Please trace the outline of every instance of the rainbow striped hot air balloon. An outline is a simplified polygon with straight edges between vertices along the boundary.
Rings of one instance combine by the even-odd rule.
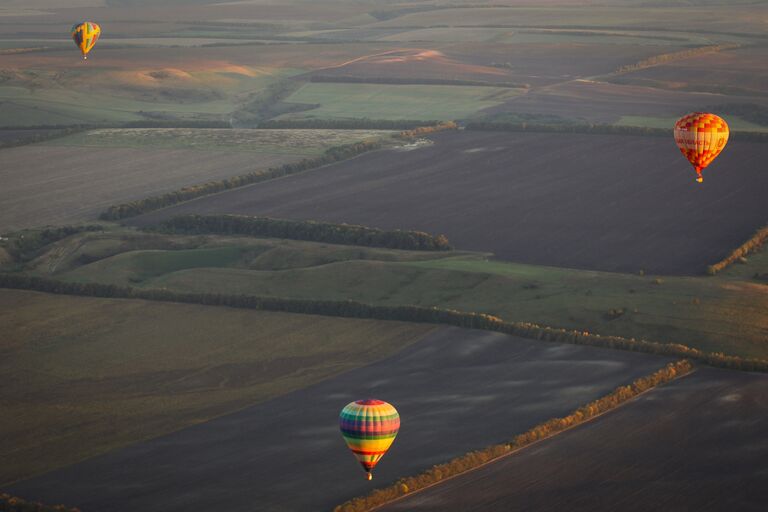
[[[353,401],[343,408],[340,415],[340,427],[342,435],[347,445],[366,472],[368,480],[372,479],[371,472],[392,444],[398,432],[400,425],[400,418],[396,409],[387,402],[373,399]]]
[[[717,115],[701,112],[686,114],[675,123],[674,132],[675,141],[680,150],[693,166],[697,174],[696,182],[702,183],[701,171],[705,168],[718,156],[725,146],[729,137],[729,129],[727,123]]]
[[[72,39],[81,51],[84,59],[87,59],[87,55],[96,43],[100,35],[101,31],[99,25],[93,22],[87,21],[73,25],[71,31]]]

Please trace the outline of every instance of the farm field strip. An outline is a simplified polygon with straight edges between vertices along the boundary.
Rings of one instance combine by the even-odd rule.
[[[98,509],[107,505],[117,512],[150,506],[182,511],[189,506],[215,506],[233,511],[250,510],[256,502],[265,510],[313,510],[330,507],[370,488],[340,439],[337,428],[338,409],[357,396],[376,396],[396,404],[404,423],[392,449],[376,469],[376,483],[385,484],[474,448],[508,439],[509,435],[603,395],[619,385],[659,368],[667,359],[652,356],[556,344],[544,344],[493,333],[443,328],[386,360],[339,376],[290,395],[152,441],[146,442],[10,487],[16,495]],[[274,431],[278,428],[287,444],[275,443]],[[193,490],[188,487],[190,479],[200,483]]]
[[[486,133],[461,131],[431,136],[435,144],[411,151],[386,150],[367,154],[322,169],[206,197],[132,219],[131,224],[147,226],[179,214],[211,214],[226,213],[353,223],[386,229],[410,229],[443,234],[459,249],[492,252],[500,259],[533,264],[637,273],[641,270],[658,274],[697,274],[748,238],[765,220],[764,204],[758,185],[767,181],[758,164],[768,157],[768,145],[734,140],[706,173],[704,185],[695,187],[690,168],[669,139],[635,136],[537,133]],[[738,215],[721,214],[739,211]]]
[[[298,160],[301,156],[282,153],[263,153],[255,155],[249,152],[219,151],[204,152],[180,149],[158,149],[120,148],[108,149],[33,145],[0,150],[0,175],[3,185],[0,189],[0,203],[4,204],[0,216],[0,233],[37,226],[94,220],[102,210],[113,204],[142,198],[193,184],[227,177]]]
[[[466,117],[482,109],[497,105],[520,93],[516,89],[487,87],[444,85],[406,85],[372,84],[307,83],[286,99],[286,103],[314,105],[319,107],[302,112],[281,115],[278,119],[302,119],[325,118],[335,119],[362,118],[395,120],[400,119],[441,120],[451,120]]]
[[[143,301],[58,296],[24,291],[0,290],[0,318],[4,332],[0,345],[3,356],[0,365],[5,380],[0,392],[4,413],[0,418],[0,485],[82,460],[135,442],[165,434],[279,396],[390,355],[434,330],[434,326],[370,320],[355,320],[178,304],[165,304]]]
[[[768,385],[767,376],[700,368],[696,373],[654,390],[615,411],[479,469],[377,509],[383,511],[477,511],[491,508],[510,509],[521,507],[548,510],[566,507],[570,510],[593,510],[595,502],[612,509],[635,510],[665,509],[718,509],[759,510],[768,495],[763,484],[762,463],[768,452],[761,434],[768,425],[768,402],[764,399]]]
[[[178,149],[247,151],[300,156],[317,156],[330,147],[378,138],[395,132],[384,130],[276,129],[256,129],[154,128],[150,129],[134,128],[131,129],[101,129],[88,131],[46,143],[53,146],[69,146],[111,148]]]

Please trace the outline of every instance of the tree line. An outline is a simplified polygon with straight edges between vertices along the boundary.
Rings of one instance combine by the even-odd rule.
[[[466,124],[465,130],[490,131],[559,133],[571,133],[605,135],[632,135],[643,136],[672,137],[673,127],[667,128],[659,128],[635,126],[626,126],[606,124],[582,123],[533,123],[524,121],[520,122],[477,121]],[[740,131],[730,131],[731,140],[739,140],[753,142],[768,142],[768,133]]]
[[[405,250],[444,251],[452,249],[445,235],[434,236],[425,232],[396,230],[389,231],[357,225],[341,224],[313,221],[303,221],[223,214],[206,216],[200,215],[186,215],[174,217],[151,229],[170,234],[199,234],[240,235],[301,240],[338,244],[388,248]]]
[[[642,393],[692,371],[693,367],[688,360],[679,360],[664,367],[650,375],[636,379],[632,384],[618,387],[612,392],[575,410],[568,415],[560,418],[553,418],[530,429],[522,434],[515,436],[511,442],[494,445],[452,459],[445,463],[437,465],[415,476],[402,478],[390,486],[374,490],[365,496],[352,499],[334,508],[334,512],[365,512],[414,492],[473,469],[544,439],[551,437],[617,407]]]
[[[195,304],[351,318],[364,318],[450,325],[465,328],[493,331],[535,340],[601,347],[693,359],[712,366],[737,370],[768,372],[768,360],[726,355],[722,353],[708,352],[677,343],[662,343],[615,336],[604,336],[588,332],[549,327],[527,322],[506,322],[497,317],[483,313],[465,312],[444,308],[412,306],[381,306],[352,301],[342,301],[202,293],[177,292],[164,289],[139,288],[93,283],[69,282],[17,273],[0,273],[0,288],[21,289],[68,295],[136,299]]]
[[[458,129],[457,123],[453,121],[444,121],[431,125],[418,127],[400,132],[397,136],[402,139],[412,139],[434,133],[447,130],[454,130]]]
[[[650,67],[696,56],[704,54],[739,48],[741,44],[720,44],[701,47],[658,55],[639,61],[633,64],[621,66],[614,71],[614,74],[621,74],[636,71]]]
[[[606,124],[551,124],[520,122],[505,122],[478,121],[467,123],[465,130],[491,131],[534,132],[569,133],[573,133],[621,135],[666,136],[672,136],[672,126],[668,129],[631,126],[621,126]]]
[[[0,512],[80,512],[80,509],[67,507],[63,505],[57,505],[51,506],[36,502],[30,502],[20,498],[12,496],[6,493],[0,493]]]
[[[745,257],[750,254],[758,251],[768,240],[768,225],[756,232],[750,239],[734,250],[722,260],[714,264],[707,267],[707,275],[715,275],[740,259]]]
[[[246,174],[190,186],[171,192],[109,207],[98,216],[102,220],[114,221],[139,215],[186,201],[215,193],[256,183],[312,169],[350,158],[357,155],[380,148],[382,143],[378,141],[365,141],[356,143],[338,146],[327,149],[322,156],[311,158],[306,158],[298,162],[256,171]]]

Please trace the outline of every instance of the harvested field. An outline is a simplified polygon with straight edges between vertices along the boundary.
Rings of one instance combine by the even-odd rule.
[[[454,44],[443,48],[446,54],[457,60],[478,65],[492,66],[506,71],[511,77],[511,81],[520,81],[534,85],[548,85],[578,78],[590,77],[608,73],[623,65],[627,65],[660,54],[675,51],[676,47],[668,46],[628,45],[588,43],[570,43],[553,41],[548,43],[489,44],[477,43]]]
[[[523,43],[519,44],[470,42],[458,44],[454,43],[440,43],[437,48],[395,49],[354,59],[342,64],[316,70],[317,74],[328,76],[339,75],[365,78],[376,77],[395,77],[405,79],[459,79],[492,82],[510,82],[543,85],[555,83],[576,78],[608,73],[620,66],[673,50],[664,46],[627,45],[573,44],[552,41],[548,43]]]
[[[499,258],[519,262],[601,270],[674,274],[696,274],[743,242],[765,223],[766,213],[763,190],[768,182],[760,163],[768,157],[768,145],[732,140],[717,161],[705,173],[705,182],[700,186],[693,181],[693,172],[670,138],[571,134],[454,132],[434,135],[435,145],[409,151],[388,150],[372,153],[325,168],[200,199],[139,217],[132,222],[144,226],[184,213],[231,213],[364,224],[385,229],[413,229],[445,234],[456,248],[493,252]]]
[[[173,149],[218,150],[260,152],[270,154],[285,154],[297,156],[317,156],[330,147],[381,137],[394,132],[379,130],[283,129],[279,130],[259,129],[200,129],[168,128],[146,129],[102,129],[85,132],[47,143],[48,145],[110,148]]]
[[[403,423],[396,442],[376,470],[373,485],[383,485],[475,448],[500,442],[548,418],[566,413],[574,408],[663,365],[667,359],[626,352],[538,342],[486,332],[441,328],[387,360],[350,372],[278,399],[157,439],[142,443],[15,485],[8,490],[16,495],[95,510],[125,511],[146,510],[182,511],[192,508],[237,511],[309,511],[324,510],[372,488],[338,433],[338,411],[347,403],[362,396],[374,396],[392,402],[399,410]]]
[[[667,90],[639,85],[621,85],[604,82],[585,80],[577,80],[568,83],[552,86],[542,90],[532,91],[483,112],[490,115],[505,113],[549,115],[598,123],[615,123],[625,116],[677,118],[690,111],[699,111],[715,104],[731,104],[752,103],[768,106],[768,98],[751,96],[727,96],[683,91]]]
[[[489,64],[478,65],[468,61],[462,61],[449,57],[437,49],[395,49],[350,60],[341,64],[322,68],[313,72],[326,77],[341,76],[351,76],[361,78],[414,79],[435,79],[484,81],[492,83],[513,81],[509,70],[494,67]]]
[[[733,96],[768,96],[768,70],[764,64],[768,59],[768,48],[761,46],[741,49],[733,51],[713,53],[687,59],[667,65],[656,66],[623,75],[619,78],[620,83],[629,83],[645,85],[675,90],[676,89],[724,94]]]
[[[174,431],[300,389],[348,370],[385,358],[434,330],[435,326],[361,319],[346,319],[183,304],[62,296],[15,290],[0,290],[0,347],[3,384],[0,388],[0,460],[0,485],[56,469],[114,449]]]
[[[621,408],[595,420],[498,461],[381,508],[386,512],[409,511],[566,510],[578,511],[607,510],[638,511],[656,510],[762,511],[768,498],[765,431],[768,427],[768,376],[700,368],[696,373],[654,390]]]
[[[300,159],[301,155],[263,153],[258,155],[249,152],[172,150],[168,149],[149,150],[141,149],[104,149],[34,145],[0,150],[0,205],[0,232],[50,224],[58,225],[95,219],[107,206],[169,191],[188,185],[240,174]]]
[[[624,6],[602,6],[598,9],[586,8],[582,5],[572,6],[533,6],[530,2],[527,6],[465,8],[443,9],[411,13],[374,24],[369,26],[385,28],[425,28],[437,26],[481,27],[486,26],[494,28],[500,26],[521,27],[576,28],[607,28],[640,29],[662,31],[716,32],[720,31],[748,33],[760,36],[764,33],[764,24],[766,13],[764,6],[748,5],[697,5],[693,17],[690,7],[657,5],[650,9],[646,5]]]

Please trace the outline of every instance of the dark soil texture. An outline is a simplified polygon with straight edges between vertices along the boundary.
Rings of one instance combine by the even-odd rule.
[[[649,392],[633,402],[588,423],[505,458],[384,507],[380,511],[444,512],[506,510],[535,511],[563,510],[576,511],[599,510],[642,511],[655,510],[738,511],[763,511],[768,497],[768,467],[765,462],[768,452],[765,434],[768,424],[768,376],[700,368],[695,374]]]
[[[239,214],[360,224],[385,229],[409,229],[445,234],[457,249],[493,252],[500,259],[526,263],[597,270],[670,274],[698,274],[742,243],[768,220],[768,204],[765,199],[768,177],[763,168],[768,156],[768,144],[731,140],[717,160],[704,172],[704,184],[694,182],[695,174],[670,137],[541,133],[497,133],[461,131],[435,135],[433,145],[419,149],[379,151],[320,169],[195,200],[137,218],[131,222],[146,226],[180,214]]]
[[[110,512],[216,510],[235,512],[328,510],[346,500],[471,450],[506,441],[546,419],[564,414],[640,376],[649,374],[666,364],[664,358],[627,352],[525,340],[495,333],[444,327],[393,357],[370,366],[354,370],[314,386],[160,438],[135,445],[12,486],[6,491],[27,499]],[[364,473],[345,446],[338,429],[338,413],[349,401],[371,396],[391,402],[400,412],[402,423],[398,438],[375,470],[373,483],[365,480]]]

